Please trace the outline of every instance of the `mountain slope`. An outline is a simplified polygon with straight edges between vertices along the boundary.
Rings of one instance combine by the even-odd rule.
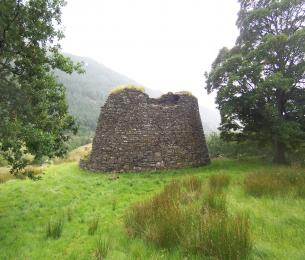
[[[69,110],[72,115],[75,116],[82,129],[94,131],[96,126],[97,119],[100,112],[100,108],[105,101],[112,88],[122,84],[137,84],[136,82],[130,79],[125,76],[113,71],[102,64],[99,63],[92,59],[83,57],[80,57],[69,55],[74,61],[83,61],[86,72],[83,74],[74,73],[70,75],[60,72],[56,72],[57,75],[60,82],[64,84],[66,88],[67,99],[69,106]]]

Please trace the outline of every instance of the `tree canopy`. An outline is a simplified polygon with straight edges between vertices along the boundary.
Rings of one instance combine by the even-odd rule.
[[[55,69],[70,73],[82,70],[80,64],[75,64],[60,53],[60,41],[64,36],[61,27],[61,10],[65,3],[63,0],[1,0],[0,5],[0,121],[0,154],[6,158],[12,167],[12,171],[17,171],[25,166],[26,162],[23,155],[29,152],[37,158],[44,156],[61,156],[66,153],[67,148],[65,144],[71,134],[77,130],[73,117],[68,114],[64,86],[58,83],[53,73]]]
[[[222,122],[220,129],[223,138],[231,140],[238,140],[253,139],[258,141],[262,144],[270,144],[274,146],[274,163],[286,163],[285,153],[290,149],[299,149],[304,144],[305,134],[305,0],[239,0],[241,6],[238,17],[237,23],[240,33],[235,45],[232,49],[225,48],[221,49],[213,64],[210,72],[206,74],[206,88],[209,93],[216,90],[217,94],[216,102],[220,108]]]

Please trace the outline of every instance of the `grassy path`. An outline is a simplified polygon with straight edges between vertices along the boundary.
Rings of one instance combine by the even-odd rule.
[[[255,161],[245,161],[219,160],[206,167],[179,170],[157,173],[123,174],[117,179],[110,175],[96,174],[84,171],[79,169],[77,163],[64,163],[59,165],[51,166],[40,181],[23,180],[11,180],[0,185],[0,259],[94,259],[94,253],[97,237],[102,236],[108,238],[111,242],[111,248],[108,259],[182,259],[183,255],[177,250],[166,252],[154,247],[139,240],[132,240],[127,236],[122,223],[122,218],[126,209],[130,204],[144,199],[161,190],[165,183],[174,178],[180,178],[187,175],[195,175],[204,179],[211,175],[220,173],[229,174],[233,179],[227,193],[230,210],[247,212],[250,216],[254,242],[253,259],[305,259],[305,199],[283,198],[274,199],[266,198],[254,198],[245,194],[243,188],[243,179],[246,174],[258,169],[269,171],[273,166]],[[57,240],[46,238],[46,227],[49,220],[64,217],[65,221],[62,236]],[[98,232],[94,235],[88,235],[88,223],[95,217],[100,218]],[[187,259],[196,259],[194,255]],[[69,222],[67,215],[71,217]]]

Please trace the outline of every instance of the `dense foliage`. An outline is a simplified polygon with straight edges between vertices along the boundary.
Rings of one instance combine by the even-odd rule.
[[[304,148],[305,132],[305,12],[305,0],[255,0],[251,1],[239,0],[241,7],[237,23],[240,33],[235,45],[232,49],[222,48],[212,66],[212,70],[206,74],[208,93],[217,90],[217,97],[216,101],[220,109],[222,122],[220,130],[223,137],[228,140],[254,140],[266,145],[271,144],[274,148],[274,163],[286,163],[286,152],[290,150],[298,151]]]
[[[0,121],[0,155],[4,156],[13,167],[11,171],[17,171],[26,165],[26,161],[22,155],[30,153],[37,158],[44,156],[62,156],[67,150],[66,142],[72,133],[76,131],[76,125],[74,119],[68,113],[68,108],[66,103],[64,86],[58,83],[52,71],[56,69],[69,73],[81,70],[80,64],[75,64],[69,59],[60,54],[60,47],[58,43],[63,37],[63,33],[60,27],[61,21],[61,9],[65,4],[63,0],[1,0],[0,5]]]
[[[260,157],[264,159],[269,157],[270,149],[262,149],[256,142],[247,140],[243,142],[234,141],[229,141],[223,140],[219,134],[214,132],[210,134],[207,138],[207,143],[210,156],[212,159],[217,158],[225,157],[226,158],[232,158],[236,159],[244,157]]]

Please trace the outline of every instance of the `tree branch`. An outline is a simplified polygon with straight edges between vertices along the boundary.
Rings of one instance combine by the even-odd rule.
[[[5,44],[6,35],[9,30],[11,26],[15,21],[19,15],[20,8],[21,2],[21,0],[17,0],[16,6],[15,13],[12,20],[8,24],[3,30],[2,35],[2,39],[0,39],[0,53],[3,52],[3,51]]]

